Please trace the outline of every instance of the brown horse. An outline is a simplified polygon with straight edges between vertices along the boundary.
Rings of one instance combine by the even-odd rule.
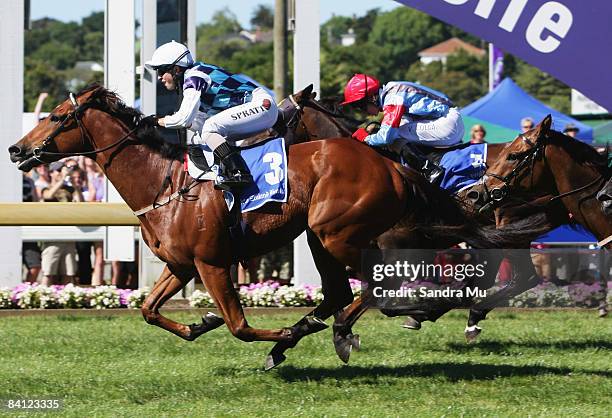
[[[311,98],[303,100],[301,108],[301,119],[293,119],[297,127],[294,142],[301,142],[329,137],[346,136],[349,141],[352,130],[345,127],[345,123],[358,123],[335,110],[331,111]],[[418,220],[414,218],[413,222],[405,222],[398,224],[377,238],[377,246],[381,249],[412,248],[447,248],[460,242],[455,237],[447,236],[434,238],[413,226]],[[359,336],[352,335],[352,326],[368,308],[368,302],[359,297],[336,319],[334,326],[334,343],[338,354],[343,361],[347,362],[352,348],[360,348]],[[465,308],[465,301],[459,306],[453,301],[439,302],[435,306],[430,302],[420,304],[411,309],[390,311],[383,311],[387,316],[412,315],[407,322],[430,320],[434,321],[445,313],[454,308],[461,306]],[[329,277],[348,276],[344,266],[332,263],[322,266],[318,266],[324,289]],[[479,309],[472,309],[466,330],[466,337],[470,340],[476,337],[480,331],[476,324],[487,316]],[[493,252],[499,261],[491,259],[487,267],[487,275],[488,281],[479,283],[479,288],[484,289],[493,286],[501,257],[500,252]],[[486,163],[490,165],[494,163],[506,144],[491,144],[488,148]],[[505,223],[527,216],[531,210],[530,207],[508,211],[504,215]],[[530,267],[519,272],[531,279],[533,267],[530,259],[525,259],[522,264]],[[281,104],[287,114],[295,115],[296,109],[291,106],[291,101],[287,100]],[[465,202],[468,189],[460,194],[459,198]],[[466,207],[465,212],[470,216],[477,216],[470,208]],[[494,224],[494,218],[485,217],[481,220]],[[276,346],[274,352],[281,351],[282,344]],[[502,289],[499,297],[503,303],[504,292]],[[310,246],[314,254],[317,250],[316,246]],[[560,219],[566,219],[561,213]],[[526,249],[530,240],[526,240]],[[498,304],[498,298],[492,299]],[[484,308],[481,304],[476,308]]]
[[[483,184],[473,190],[478,193],[473,195],[475,207],[484,212],[495,209],[496,225],[504,225],[504,212],[510,205],[527,203],[535,210],[547,210],[553,205],[562,204],[564,210],[572,215],[572,221],[579,223],[591,231],[598,238],[600,247],[612,248],[612,218],[605,213],[597,197],[598,193],[610,178],[612,170],[608,166],[607,156],[600,155],[591,147],[569,136],[564,135],[551,129],[552,119],[549,115],[539,124],[527,133],[520,135],[503,150],[497,162],[490,167],[485,176]],[[512,297],[536,285],[537,281],[525,282],[517,279],[507,291],[506,298]],[[483,309],[485,315],[488,310]]]
[[[604,213],[596,196],[610,178],[612,171],[608,166],[607,157],[599,154],[591,147],[571,137],[560,133],[551,129],[552,117],[549,115],[539,124],[527,133],[520,135],[503,150],[497,162],[490,167],[485,176],[483,184],[476,189],[480,193],[474,202],[482,213],[496,208],[496,220],[500,223],[499,212],[513,202],[524,202],[529,199],[552,195],[547,203],[561,201],[574,220],[587,228],[602,242],[612,235],[612,219]],[[609,242],[603,245],[610,246]]]
[[[247,227],[239,241],[240,253],[229,231],[232,219],[222,195],[210,182],[195,182],[183,171],[180,163],[184,150],[164,143],[159,136],[139,126],[141,114],[123,104],[116,95],[99,86],[94,85],[56,107],[50,116],[9,149],[11,159],[21,170],[28,171],[34,166],[70,155],[92,156],[132,210],[139,213],[143,238],[154,253],[169,266],[154,288],[151,298],[159,302],[142,309],[146,319],[186,339],[190,339],[221,325],[220,320],[205,318],[197,329],[163,318],[157,310],[171,295],[197,275],[202,279],[231,333],[242,341],[275,341],[292,344],[305,335],[325,328],[322,320],[351,302],[345,295],[327,294],[325,307],[304,318],[292,327],[270,330],[253,328],[248,325],[229,275],[229,269],[234,260],[262,254],[290,242],[308,227],[326,258],[359,271],[361,250],[369,247],[370,242],[404,218],[419,212],[419,218],[424,224],[438,222],[452,224],[467,242],[480,240],[480,245],[499,245],[505,238],[502,234],[490,232],[466,221],[456,202],[430,185],[420,176],[380,156],[368,147],[338,139],[308,142],[290,147],[288,153],[288,181],[290,192],[287,203],[265,205],[259,210],[241,215]],[[436,201],[436,207],[429,208],[430,201]]]

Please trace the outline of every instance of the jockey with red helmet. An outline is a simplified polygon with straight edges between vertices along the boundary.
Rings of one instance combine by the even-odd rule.
[[[355,74],[346,85],[342,105],[349,105],[373,115],[383,111],[384,115],[379,132],[370,135],[365,129],[361,128],[354,133],[353,137],[372,146],[386,146],[401,155],[408,164],[421,171],[434,182],[442,179],[444,171],[420,153],[412,144],[416,143],[431,146],[446,147],[461,143],[464,133],[464,126],[460,113],[447,96],[442,93],[427,87],[414,83],[399,81],[390,82],[382,86],[376,78],[365,74]]]

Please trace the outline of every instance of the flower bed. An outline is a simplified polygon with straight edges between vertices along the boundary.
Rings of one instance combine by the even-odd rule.
[[[510,300],[509,306],[514,307],[577,307],[594,308],[599,306],[602,301],[606,298],[605,291],[599,283],[590,284],[576,283],[561,287],[545,282],[521,294]],[[607,291],[607,303],[612,305],[612,292]]]
[[[93,288],[83,288],[71,285],[49,287],[36,284],[23,283],[11,289],[0,288],[0,309],[49,309],[64,308],[83,309],[140,308],[150,290],[146,288],[136,290],[118,289],[113,286],[101,286]],[[603,290],[598,283],[590,285],[578,283],[563,287],[558,287],[549,283],[544,283],[510,300],[509,307],[597,307],[603,298]],[[289,286],[270,281],[241,287],[238,292],[243,306],[250,307],[292,307],[315,306],[322,301],[323,295],[320,286],[308,285]],[[195,290],[189,299],[190,306],[197,308],[214,307],[211,296],[205,291]],[[353,294],[358,294],[361,288],[359,280],[350,279]],[[612,304],[612,292],[607,293],[608,304]]]
[[[114,286],[101,286],[93,288],[82,288],[70,284],[63,286],[56,285],[47,287],[34,283],[23,283],[11,289],[0,288],[0,309],[48,309],[67,308],[78,309],[85,308],[98,309],[121,308],[139,308],[150,291],[146,288],[136,290],[118,289]]]
[[[292,307],[315,306],[319,304],[323,298],[321,287],[307,284],[294,286],[280,285],[276,282],[272,281],[262,283],[252,284],[245,286],[241,286],[239,290],[240,299],[243,306],[250,307]],[[197,308],[212,307],[214,306],[212,299],[206,291],[195,290],[190,298],[190,306]],[[350,279],[350,283],[354,296],[360,292],[361,286],[360,282],[355,279]]]

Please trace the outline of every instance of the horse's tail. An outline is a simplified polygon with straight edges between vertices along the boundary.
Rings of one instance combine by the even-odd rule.
[[[545,213],[536,213],[508,224],[501,228],[496,228],[493,223],[483,224],[479,218],[471,213],[459,199],[445,190],[431,184],[418,172],[396,165],[396,169],[402,176],[409,193],[406,210],[401,223],[408,224],[431,239],[442,242],[447,242],[452,238],[459,242],[464,241],[476,248],[524,248],[535,238],[550,230],[553,226]]]

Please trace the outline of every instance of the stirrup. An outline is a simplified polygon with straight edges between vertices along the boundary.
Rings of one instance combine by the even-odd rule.
[[[422,169],[424,176],[428,178],[429,182],[433,184],[438,186],[440,185],[445,173],[445,169],[435,164],[429,160],[426,160],[426,162]]]
[[[215,180],[214,188],[220,190],[225,190],[227,191],[244,189],[253,183],[253,179],[250,173],[244,173],[238,172],[231,176],[227,176],[219,175]]]

